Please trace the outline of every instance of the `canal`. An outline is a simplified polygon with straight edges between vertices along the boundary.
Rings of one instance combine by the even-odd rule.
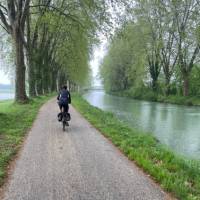
[[[123,97],[119,97],[107,94],[102,90],[91,90],[86,93],[83,96],[90,104],[99,108],[106,111],[110,111],[114,113],[119,119],[130,126],[135,129],[142,130],[151,134],[155,137],[162,143],[167,145],[171,149],[177,153],[183,155],[187,157],[196,159],[200,159],[200,107],[192,107],[175,105],[171,104],[167,104],[152,102],[143,101],[131,99]]]

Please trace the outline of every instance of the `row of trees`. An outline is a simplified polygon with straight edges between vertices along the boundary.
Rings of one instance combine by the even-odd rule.
[[[28,88],[30,97],[31,96],[39,95],[51,91],[55,91],[57,87],[68,81],[72,84],[82,84],[88,76],[89,72],[88,62],[93,44],[96,43],[96,33],[99,28],[107,22],[107,17],[108,17],[106,5],[111,2],[104,0],[55,0],[1,0],[0,5],[0,24],[2,29],[8,38],[12,49],[11,53],[14,58],[15,74],[15,100],[23,102],[28,99],[26,92]]]
[[[127,19],[121,27],[116,32],[112,40],[106,56],[102,64],[101,72],[107,91],[126,90],[132,88],[136,88],[140,85],[150,86],[152,90],[158,92],[159,88],[161,92],[167,95],[173,92],[177,93],[181,88],[181,92],[179,92],[185,96],[191,95],[199,95],[199,79],[200,39],[200,16],[199,12],[200,8],[200,2],[197,0],[172,0],[136,0],[128,3],[127,11]]]

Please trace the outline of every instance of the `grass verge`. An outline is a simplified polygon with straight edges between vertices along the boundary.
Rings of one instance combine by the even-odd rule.
[[[31,127],[34,120],[37,114],[39,109],[43,103],[50,99],[54,95],[50,95],[46,96],[41,96],[30,100],[29,103],[25,104],[21,104],[13,103],[14,102],[9,100],[7,101],[0,101],[0,186],[2,186],[7,175],[7,167],[9,163],[9,162],[17,152],[24,137],[27,132],[27,130]]]
[[[192,160],[187,160],[174,154],[163,145],[162,145],[155,139],[151,136],[134,130],[125,125],[121,122],[111,113],[103,111],[97,108],[92,106],[84,100],[81,96],[77,95],[73,95],[73,104],[82,115],[92,124],[98,129],[118,147],[129,159],[134,161],[157,181],[165,190],[174,194],[178,198],[182,200],[200,200],[200,162]]]
[[[200,98],[198,97],[189,97],[179,96],[171,95],[167,97],[163,96],[158,96],[157,99],[158,102],[169,103],[181,105],[196,106],[200,106]]]
[[[143,89],[146,91],[141,90],[137,92],[133,92],[132,90],[125,91],[116,93],[117,92],[110,93],[114,95],[127,97],[135,99],[142,100],[150,101],[164,103],[168,103],[181,105],[194,106],[200,106],[200,97],[194,96],[189,96],[185,97],[185,96],[172,95],[166,96],[158,94],[148,89]]]

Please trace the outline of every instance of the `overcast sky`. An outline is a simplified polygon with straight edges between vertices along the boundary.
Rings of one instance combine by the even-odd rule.
[[[10,80],[9,80],[7,75],[1,70],[0,71],[0,84],[10,84]]]
[[[106,53],[107,45],[107,41],[106,37],[102,36],[100,36],[100,40],[101,42],[99,46],[98,44],[98,46],[94,48],[93,53],[93,57],[90,62],[91,70],[92,68],[93,80],[93,85],[96,86],[100,86],[102,85],[101,82],[99,75],[99,68],[100,64],[104,57]]]
[[[10,84],[11,81],[9,80],[8,75],[6,75],[2,69],[2,64],[3,64],[0,60],[0,84]]]

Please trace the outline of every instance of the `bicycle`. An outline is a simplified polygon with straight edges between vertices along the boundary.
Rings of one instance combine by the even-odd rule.
[[[69,124],[68,122],[72,119],[71,118],[70,113],[66,112],[64,108],[65,107],[62,107],[61,112],[57,115],[59,123],[60,122],[62,122],[63,131],[65,131],[65,127],[70,125]]]
[[[70,113],[66,112],[62,112],[62,121],[63,131],[65,131],[65,127],[70,125],[69,124],[68,122],[69,122],[71,118]]]

